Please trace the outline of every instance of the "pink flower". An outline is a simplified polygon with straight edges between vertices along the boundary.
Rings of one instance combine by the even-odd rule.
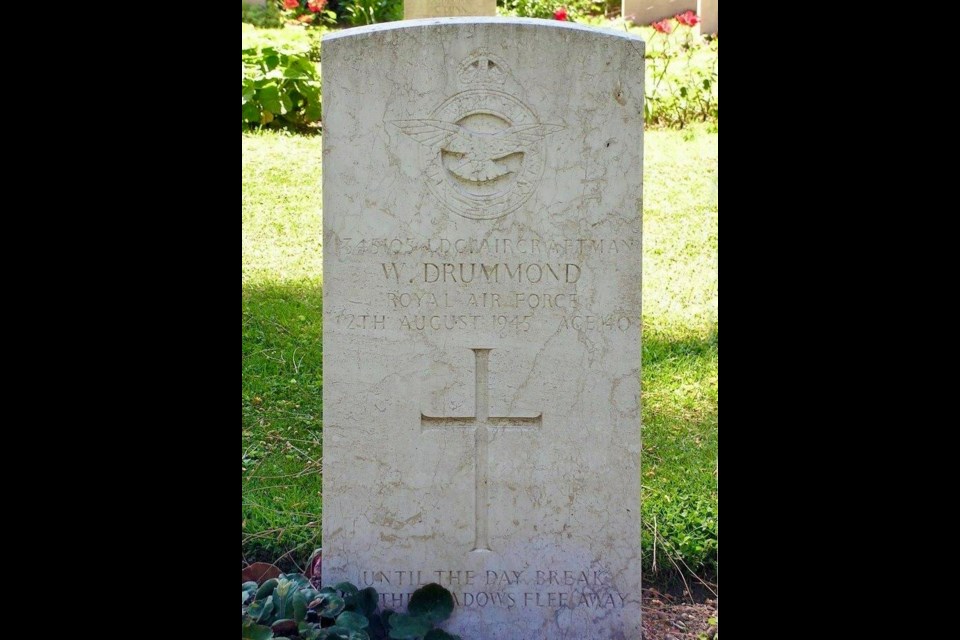
[[[555,10],[553,15],[555,20],[566,21],[568,18],[567,9],[561,6]]]
[[[328,0],[307,0],[307,8],[312,12],[317,13],[323,11],[324,8]]]
[[[312,14],[303,14],[297,17],[297,21],[308,24],[313,22],[316,16]]]
[[[696,25],[700,22],[700,18],[693,10],[688,10],[683,13],[679,14],[675,16],[676,19],[680,24],[692,27]]]
[[[283,4],[284,8],[289,10],[296,9],[299,5],[299,0],[283,0]]]
[[[672,32],[673,26],[669,19],[665,19],[651,23],[651,25],[656,31],[664,34],[668,34]]]

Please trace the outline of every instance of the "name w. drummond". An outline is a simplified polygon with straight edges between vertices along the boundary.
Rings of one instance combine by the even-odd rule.
[[[401,263],[381,263],[384,276],[388,279],[394,279],[398,282],[414,282],[419,280],[425,283],[456,283],[469,284],[473,283],[486,284],[511,283],[529,284],[548,283],[575,284],[579,279],[582,272],[581,267],[574,263],[467,263],[427,262],[416,268],[416,275],[405,273],[407,266]]]

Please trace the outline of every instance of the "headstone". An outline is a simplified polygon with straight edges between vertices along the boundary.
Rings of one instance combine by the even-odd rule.
[[[697,10],[698,0],[622,0],[622,16],[637,25],[644,26],[656,21],[666,18],[671,18],[678,14],[688,10]]]
[[[702,34],[718,34],[718,0],[698,0],[697,12],[701,19],[700,28]]]
[[[644,42],[630,35],[553,21],[486,18],[403,22],[342,31],[323,38],[324,132],[324,289],[323,582],[349,581],[378,589],[383,607],[403,611],[417,587],[436,581],[453,592],[457,606],[445,628],[468,639],[640,638],[640,410],[641,210]]]
[[[439,17],[496,16],[496,0],[404,0],[404,20]]]

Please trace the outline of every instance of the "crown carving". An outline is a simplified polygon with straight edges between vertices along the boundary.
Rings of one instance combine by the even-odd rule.
[[[467,87],[476,86],[494,86],[503,84],[508,74],[506,64],[499,58],[486,52],[477,52],[463,62],[460,67],[459,77],[460,83]]]

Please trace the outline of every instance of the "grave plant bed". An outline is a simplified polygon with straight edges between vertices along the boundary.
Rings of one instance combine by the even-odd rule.
[[[392,611],[378,610],[376,590],[372,588],[358,589],[352,584],[341,583],[333,587],[320,588],[320,554],[316,553],[307,564],[307,575],[293,574],[285,575],[272,563],[253,563],[242,570],[242,588],[244,596],[243,637],[279,640],[284,637],[291,639],[356,640],[390,638]],[[718,601],[710,591],[703,589],[661,591],[655,588],[644,588],[642,592],[642,616],[643,640],[718,640]],[[412,614],[395,618],[396,627],[402,630],[395,635],[414,638],[419,636],[405,635],[404,629],[410,633],[426,630],[425,640],[471,640],[437,629],[429,628],[427,623],[442,622],[454,612],[455,607],[450,592],[438,585],[432,585],[416,601]],[[285,621],[277,625],[278,614],[275,610],[263,616],[263,621],[273,623],[274,627],[256,623],[250,612],[256,602],[262,603],[252,613],[261,616],[266,596],[275,596],[282,579],[300,588],[302,596],[300,607],[315,605],[316,616],[310,618],[322,620],[318,628],[306,626],[302,635],[299,626]],[[287,591],[293,609],[296,595]],[[418,614],[428,616],[423,620],[410,620]],[[303,621],[307,620],[307,609],[303,608]],[[338,619],[345,624],[338,627]],[[321,600],[322,593],[329,597]]]
[[[361,589],[345,581],[332,586],[318,587],[312,579],[302,574],[280,574],[272,578],[267,570],[261,573],[261,580],[242,582],[242,638],[253,640],[382,640],[389,638],[404,640],[462,640],[460,636],[450,634],[435,626],[448,619],[453,612],[454,602],[451,592],[437,584],[429,584],[419,588],[411,595],[404,613],[380,607],[380,596],[372,586]]]

